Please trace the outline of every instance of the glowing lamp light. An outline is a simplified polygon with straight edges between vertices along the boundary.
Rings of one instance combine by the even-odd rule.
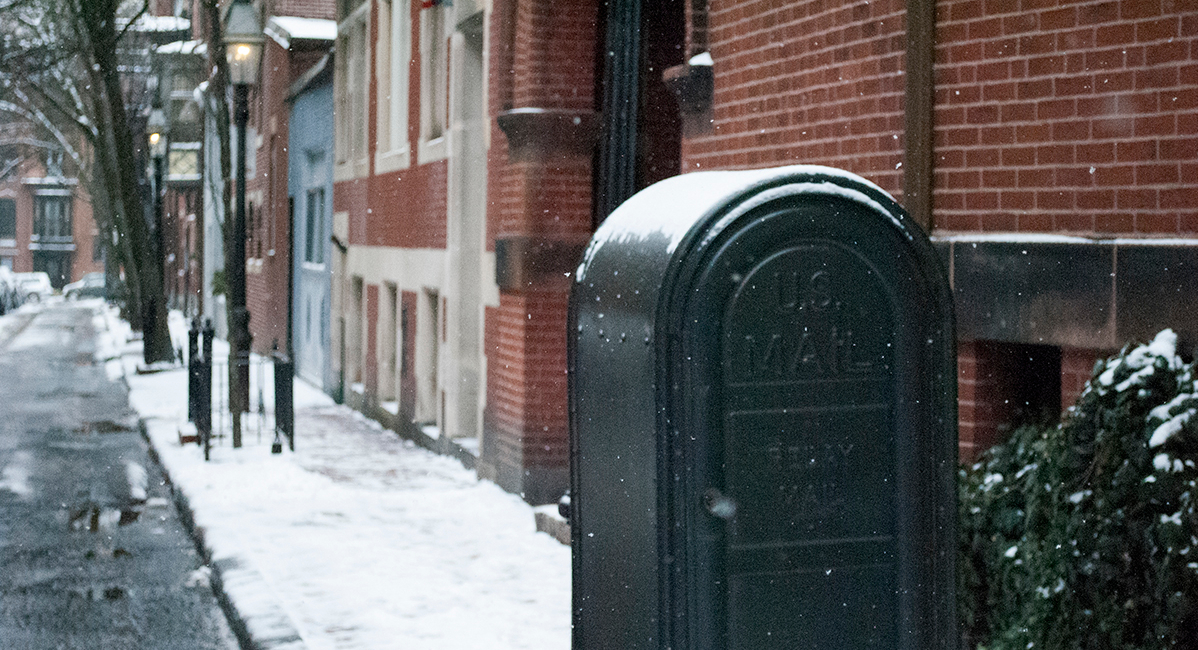
[[[244,85],[254,85],[258,82],[259,67],[264,41],[263,31],[257,10],[248,1],[240,0],[230,4],[225,17],[224,42],[226,46],[226,58],[229,65],[230,83]]]
[[[166,152],[166,139],[164,136],[167,126],[164,112],[159,107],[152,110],[147,122],[148,140],[150,152],[151,156],[156,158],[164,156]]]

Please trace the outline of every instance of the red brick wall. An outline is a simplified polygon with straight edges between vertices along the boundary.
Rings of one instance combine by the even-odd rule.
[[[33,177],[40,178],[46,173],[40,163],[31,159],[12,172],[10,180],[0,184],[0,198],[13,200],[16,214],[16,247],[2,249],[3,256],[13,258],[13,272],[29,272],[33,270],[33,255],[28,246],[33,230],[35,199],[32,186],[22,184],[21,179]],[[72,232],[76,249],[71,255],[71,267],[66,282],[78,280],[86,273],[104,270],[103,262],[92,261],[96,227],[94,222],[91,198],[81,183],[72,187],[73,197],[71,206]]]
[[[363,381],[368,399],[374,398],[378,393],[378,385],[379,367],[377,355],[378,319],[380,307],[380,286],[375,284],[368,284],[365,288],[365,298],[366,338],[364,347],[365,351],[363,362],[364,368]]]
[[[542,0],[520,4],[516,14],[511,87],[515,107],[565,108],[588,110],[593,107],[593,88],[588,84],[595,61],[593,46],[596,39],[593,2],[578,0],[551,2]]]
[[[971,462],[979,452],[975,448],[975,431],[978,427],[979,406],[977,402],[978,390],[977,363],[975,349],[976,343],[972,341],[959,343],[957,360],[958,378],[958,425],[959,457],[962,462]]]
[[[375,173],[374,156],[377,150],[378,110],[378,74],[375,45],[378,37],[380,7],[376,4],[371,8],[369,72],[369,105],[367,118],[369,175],[364,179],[339,183],[334,188],[334,210],[349,212],[350,244],[402,248],[445,248],[447,233],[447,162],[443,159],[421,165],[417,163],[417,156],[421,115],[420,9],[418,3],[413,3],[410,26],[411,56],[406,59],[409,65],[408,114],[407,136],[412,163],[408,168],[381,174]]]
[[[369,179],[354,179],[335,183],[333,200],[334,212],[346,212],[348,216],[348,245],[364,245],[368,244],[367,231],[367,211],[371,206],[368,189],[370,185]]]
[[[1104,355],[1098,351],[1089,349],[1071,348],[1061,348],[1061,402],[1063,409],[1067,409],[1075,404],[1091,375],[1097,360]]]
[[[591,228],[590,159],[555,160],[552,165],[539,161],[500,163],[505,171],[500,184],[491,191],[492,209],[488,219],[493,221],[497,232],[506,235],[522,234],[552,237],[574,237],[588,235]]]
[[[1010,410],[1008,399],[1013,392],[1011,384],[1018,379],[1007,372],[997,350],[985,342],[972,341],[960,343],[958,350],[959,459],[964,463],[973,462],[985,450],[1001,440],[1003,433],[999,427],[1007,423],[1006,418]]]
[[[256,175],[247,178],[247,201],[252,196],[260,197],[260,201],[254,201],[253,218],[247,213],[247,257],[262,260],[247,273],[247,307],[251,315],[250,324],[253,350],[259,353],[269,352],[276,343],[281,350],[286,344],[288,317],[287,304],[290,257],[290,243],[288,191],[288,129],[290,108],[286,101],[287,91],[294,78],[303,71],[291,55],[269,37],[264,48],[262,65],[264,70],[258,92],[249,98],[256,108],[251,114],[251,123],[258,131],[263,145],[255,149],[255,142],[246,143],[251,147],[246,155],[256,155]],[[302,58],[307,62],[311,55]]]
[[[708,38],[708,0],[687,0],[685,7],[685,18],[687,26],[685,41],[686,59],[709,50]]]
[[[935,223],[945,230],[974,230],[1176,234],[1198,232],[1198,194],[1192,187],[1198,173],[1198,16],[1193,3],[1158,0],[1021,1],[941,0],[937,6]]]
[[[386,246],[404,248],[445,248],[447,233],[447,209],[446,202],[447,164],[444,159],[423,165],[417,165],[407,169],[368,177],[369,214],[365,218],[364,240],[353,242],[374,246]]]
[[[964,341],[958,345],[958,404],[960,456],[962,462],[971,462],[983,451],[1003,439],[1016,427],[1028,424],[1041,426],[1072,404],[1089,374],[1095,352],[1077,350],[1070,356],[1051,346],[1018,344],[994,341]],[[1076,382],[1079,364],[1085,365],[1084,375]]]
[[[499,235],[543,233],[548,236],[589,233],[591,226],[590,203],[590,160],[569,160],[509,162],[506,138],[494,117],[506,109],[527,107],[589,111],[594,106],[593,83],[594,52],[596,8],[590,2],[575,0],[569,3],[534,2],[520,5],[520,12],[515,12],[515,1],[497,2],[491,14],[491,82],[488,89],[491,137],[488,159],[488,199],[487,248],[494,251],[494,239]],[[511,70],[511,74],[499,74],[495,70]]]
[[[491,78],[488,90],[492,134],[488,165],[488,249],[493,250],[496,237],[529,236],[569,242],[585,241],[591,230],[591,166],[590,157],[547,152],[519,162],[509,161],[506,137],[496,124],[498,113],[513,108],[568,109],[587,113],[594,107],[594,76],[597,8],[592,0],[548,1],[501,0],[494,3],[491,15]],[[555,499],[565,487],[568,427],[566,416],[566,316],[568,283],[559,280],[501,293],[499,307],[486,309],[484,339],[487,362],[487,401],[484,417],[483,463],[494,469],[498,483],[533,500]],[[548,485],[559,478],[562,485]]]
[[[519,295],[504,293],[499,308],[487,308],[487,336],[494,342],[488,360],[487,402],[488,424],[501,434],[487,445],[496,455],[494,461],[510,467],[546,466],[565,466],[567,458],[563,435],[567,430],[567,383],[565,373],[565,348],[566,304],[558,293],[534,293]],[[517,435],[502,435],[506,432],[518,432]]]
[[[200,185],[187,185],[168,189],[164,201],[165,282],[169,305],[173,308],[184,308],[184,296],[191,306],[196,305],[196,298],[200,290],[202,255],[198,254],[197,227],[202,227],[202,200]],[[193,258],[189,264],[186,257],[190,254]],[[91,253],[87,253],[89,262]]]
[[[104,271],[103,261],[93,261],[96,240],[97,228],[94,222],[91,200],[84,187],[76,187],[72,205],[72,225],[74,241],[76,248],[72,256],[72,264],[67,282],[80,280],[86,273]],[[171,278],[167,277],[168,283]]]
[[[334,19],[335,10],[336,6],[334,0],[269,0],[264,8],[265,16],[290,16],[325,19]]]
[[[765,0],[710,0],[708,41],[714,61],[714,125],[710,134],[683,140],[683,170],[756,168],[801,163],[833,165],[863,175],[897,196],[901,188],[901,162],[903,158],[903,59],[905,50],[904,1],[898,0],[833,4],[822,0],[782,3]]]

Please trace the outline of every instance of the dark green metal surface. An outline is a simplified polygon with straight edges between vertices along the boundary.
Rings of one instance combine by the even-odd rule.
[[[922,232],[885,193],[856,177],[825,168],[797,167],[749,172],[696,174],[670,179],[635,197],[615,212],[587,250],[571,299],[570,331],[575,648],[949,648],[955,641],[953,586],[956,442],[956,381],[951,294],[939,263]]]

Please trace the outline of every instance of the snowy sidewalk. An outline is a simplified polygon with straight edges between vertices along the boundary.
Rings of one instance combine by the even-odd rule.
[[[225,593],[259,647],[329,649],[562,649],[570,646],[570,550],[546,534],[535,532],[532,507],[455,462],[417,447],[296,379],[296,452],[271,455],[269,435],[245,434],[245,447],[234,451],[227,438],[217,444],[208,463],[197,444],[179,445],[178,428],[186,413],[186,370],[137,375],[141,343],[126,343],[127,326],[97,304],[96,328],[103,329],[99,353],[112,377],[124,376],[130,388],[130,403],[141,415],[149,438],[173,484],[188,503]]]

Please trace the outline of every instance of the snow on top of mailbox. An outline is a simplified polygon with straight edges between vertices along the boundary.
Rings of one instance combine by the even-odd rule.
[[[608,243],[627,244],[660,237],[663,241],[666,255],[672,254],[686,234],[703,215],[724,204],[728,199],[757,185],[788,176],[818,176],[823,178],[800,181],[786,186],[788,194],[809,192],[838,195],[868,206],[894,221],[893,215],[873,198],[858,190],[834,181],[839,179],[886,194],[880,187],[853,173],[834,168],[815,165],[795,165],[758,170],[697,172],[672,177],[642,190],[622,204],[606,219],[593,235],[575,275],[577,283],[585,280],[586,271],[600,250]]]

